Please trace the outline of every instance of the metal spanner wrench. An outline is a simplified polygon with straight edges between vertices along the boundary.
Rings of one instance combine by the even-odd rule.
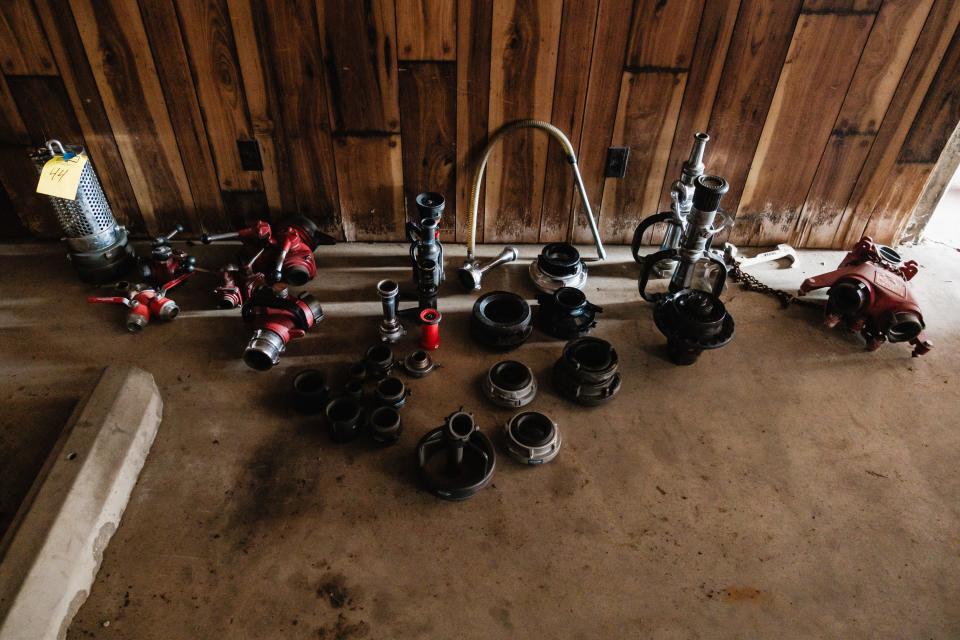
[[[799,259],[797,252],[793,247],[787,244],[778,244],[775,249],[760,253],[752,257],[740,257],[737,247],[729,243],[724,243],[723,248],[724,260],[728,265],[732,265],[734,261],[739,262],[741,268],[745,268],[753,266],[760,263],[774,261],[782,259],[788,259],[789,263],[788,268],[796,267]]]

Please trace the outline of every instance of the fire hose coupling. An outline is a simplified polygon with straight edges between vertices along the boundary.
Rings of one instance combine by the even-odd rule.
[[[326,376],[322,371],[311,369],[299,372],[293,379],[293,407],[297,412],[307,414],[316,414],[324,411],[330,393],[330,389],[326,382]]]
[[[291,340],[301,337],[324,318],[321,305],[311,294],[303,293],[296,297],[292,297],[283,285],[261,286],[242,307],[242,315],[245,321],[254,325],[255,330],[243,353],[243,360],[251,368],[262,371],[268,370],[278,363],[280,357]]]
[[[530,263],[529,270],[530,276],[536,288],[545,293],[551,293],[562,287],[583,288],[587,278],[587,271],[578,251],[574,246],[566,243],[552,243],[546,245],[536,259]]]
[[[440,193],[426,192],[418,195],[415,199],[419,217],[419,223],[407,222],[406,227],[407,236],[411,243],[409,252],[413,273],[413,281],[419,284],[423,270],[421,264],[424,260],[430,260],[433,265],[433,279],[434,285],[439,285],[444,279],[443,256],[443,246],[439,239],[440,232],[439,225],[445,206],[445,199]]]
[[[442,314],[437,310],[433,308],[426,308],[421,311],[419,315],[421,322],[421,334],[420,345],[423,350],[435,350],[439,348],[440,342],[439,326],[442,319]]]
[[[375,388],[375,397],[380,404],[398,409],[406,403],[406,399],[410,392],[399,377],[389,376],[378,381]]]
[[[507,360],[494,364],[485,375],[482,382],[482,389],[486,397],[496,405],[509,408],[518,408],[530,404],[536,396],[537,388],[536,380],[532,370],[526,365],[517,361]]]
[[[441,275],[438,271],[438,264],[435,260],[428,258],[422,258],[417,262],[417,267],[419,275],[417,284],[418,294],[418,306],[419,310],[432,309],[436,309],[438,305],[438,287]]]
[[[377,292],[380,297],[382,306],[382,317],[379,327],[379,333],[382,341],[390,343],[397,342],[406,332],[398,317],[398,305],[399,287],[398,283],[392,280],[381,280],[377,285]]]
[[[703,350],[720,348],[730,342],[733,337],[735,329],[734,321],[719,298],[711,293],[694,289],[685,289],[661,298],[654,308],[654,320],[658,329],[666,336],[668,353],[672,362],[678,365],[691,365],[697,360]]]
[[[445,500],[456,501],[466,500],[488,485],[492,480],[496,464],[496,452],[490,439],[480,431],[472,415],[462,408],[446,417],[443,425],[430,431],[422,437],[417,446],[417,460],[420,476],[425,486],[432,494]]]
[[[589,302],[581,290],[569,287],[561,287],[551,294],[539,293],[537,297],[540,306],[539,315],[539,325],[542,330],[551,335],[560,339],[571,340],[587,333],[596,326],[596,314],[601,313],[602,308]]]
[[[473,339],[483,345],[497,349],[510,350],[520,345],[531,335],[533,328],[531,323],[532,315],[529,305],[522,297],[514,293],[502,291],[496,291],[481,296],[474,304],[471,320],[470,331]]]
[[[621,384],[621,377],[618,371],[619,361],[617,353],[610,343],[599,338],[583,337],[567,343],[560,358],[555,364],[553,370],[553,381],[561,395],[573,401],[586,406],[595,406],[609,401],[619,392]]]
[[[505,424],[504,431],[505,447],[510,456],[515,460],[525,465],[540,465],[551,461],[558,455],[562,442],[562,438],[556,422],[543,413],[532,411],[525,411],[512,416]]]
[[[328,402],[325,409],[325,413],[332,438],[336,443],[346,443],[356,438],[360,431],[363,421],[363,409],[358,399],[349,395],[342,395]]]
[[[389,347],[383,344],[370,346],[365,353],[363,360],[363,364],[368,378],[381,379],[387,377],[395,364],[395,360],[393,352]]]
[[[191,276],[193,272],[188,272],[168,282],[158,289],[136,285],[131,285],[125,282],[117,283],[114,288],[118,289],[124,295],[112,296],[91,296],[87,298],[88,303],[99,304],[119,304],[127,307],[128,311],[125,323],[127,330],[131,332],[139,332],[153,319],[168,321],[172,320],[178,315],[180,310],[175,301],[167,297],[167,292],[180,284]]]
[[[436,365],[426,350],[417,350],[410,353],[403,361],[403,367],[407,374],[414,378],[422,378],[428,375],[435,369]]]
[[[377,443],[383,445],[390,445],[397,442],[402,432],[402,423],[400,414],[397,408],[390,406],[380,406],[373,410],[369,417],[369,430],[371,438]]]
[[[871,238],[864,236],[845,257],[837,270],[806,279],[800,286],[799,296],[820,288],[828,288],[828,298],[825,310],[825,324],[830,327],[841,325],[853,332],[858,332],[864,337],[868,350],[876,350],[884,342],[906,342],[914,346],[912,356],[926,354],[933,346],[924,333],[925,325],[919,306],[911,291],[909,283],[919,270],[916,261],[906,261],[892,248],[874,243]]]

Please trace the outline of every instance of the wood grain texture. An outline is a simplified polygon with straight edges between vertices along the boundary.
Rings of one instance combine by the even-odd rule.
[[[620,97],[622,74],[611,72],[624,66],[631,22],[625,18],[632,16],[633,4],[630,0],[600,0],[587,95],[583,125],[579,143],[579,163],[586,190],[595,215],[599,215],[602,203],[606,155],[612,139],[615,120]],[[580,198],[574,198],[572,210],[571,237],[574,242],[591,242],[592,238]]]
[[[398,241],[404,238],[404,210],[403,205],[401,140],[399,135],[356,137],[339,136],[333,141],[338,169],[337,174],[345,239],[358,241]]]
[[[667,69],[685,70],[689,68],[695,39],[690,36],[697,31],[705,0],[638,0],[633,13],[630,38],[626,62],[627,66],[640,70],[645,67],[657,67]]]
[[[30,0],[3,0],[0,4],[0,67],[7,75],[56,75],[58,71],[37,13]]]
[[[941,64],[930,86],[905,140],[898,157],[899,163],[920,163],[935,164],[952,132],[960,121],[960,27],[955,32]]]
[[[433,61],[454,61],[456,57],[457,31],[457,4],[452,0],[396,0],[396,14],[397,46],[400,60]]]
[[[254,19],[269,65],[268,72],[285,143],[285,160],[295,198],[295,211],[310,218],[326,232],[342,238],[343,234],[327,98],[321,49],[316,37],[318,29],[313,3],[308,0],[289,2],[276,0],[260,7]]]
[[[796,246],[831,247],[843,214],[875,137],[931,8],[934,0],[886,0],[875,21],[849,87],[828,144],[825,148],[812,185],[791,239]]]
[[[30,137],[7,82],[6,78],[0,73],[0,144],[7,144],[26,145],[30,144]],[[28,113],[33,113],[32,105]]]
[[[492,132],[504,124],[519,119],[549,120],[551,116],[561,18],[562,5],[550,0],[503,0],[494,4],[491,51],[489,126]],[[537,242],[539,235],[547,151],[551,140],[544,131],[527,130],[512,132],[499,143],[490,156],[486,176],[486,207],[484,239],[488,242]]]
[[[37,194],[35,190],[38,182],[38,172],[29,157],[32,147],[28,146],[0,144],[0,182],[13,209],[17,214],[22,224],[32,236],[47,239],[58,239],[62,234],[54,211],[47,196]]]
[[[649,71],[641,73],[624,73],[612,144],[616,146],[629,146],[631,150],[625,179],[606,178],[600,215],[602,237],[613,243],[630,243],[636,227],[642,219],[657,212],[661,186],[663,182],[686,80],[685,72]]]
[[[458,0],[457,22],[457,155],[456,192],[457,208],[460,213],[457,219],[456,238],[457,242],[467,242],[469,238],[469,213],[472,184],[480,154],[487,142],[489,110],[490,72],[490,55],[493,0]],[[476,225],[477,242],[483,242],[485,189],[480,194]]]
[[[281,152],[284,144],[275,116],[279,111],[277,97],[272,77],[267,72],[263,56],[264,48],[258,38],[251,0],[227,0],[247,107],[250,116],[253,135],[258,144],[263,164],[261,175],[270,218],[276,218],[286,211],[292,211],[297,208],[289,171],[286,167],[285,154]]]
[[[822,150],[826,147],[833,128],[832,123],[838,115],[874,18],[867,13],[823,14],[803,14],[799,19],[743,190],[735,228],[730,233],[731,242],[754,246],[763,246],[785,242],[791,237],[817,170]],[[836,42],[847,42],[854,55],[838,57],[832,55]],[[801,108],[804,103],[818,104],[817,111]]]
[[[892,99],[844,213],[833,241],[833,247],[842,248],[853,244],[866,232],[899,152],[960,21],[960,3],[943,0],[937,0],[932,7]],[[894,238],[873,238],[881,242],[892,242]],[[909,217],[910,211],[900,212],[905,218]]]
[[[583,126],[590,67],[585,58],[585,52],[592,52],[596,31],[596,24],[599,0],[584,0],[565,3],[562,18],[552,110],[551,122],[565,133],[574,145],[578,146]],[[559,144],[551,143],[548,148],[540,223],[539,241],[544,243],[568,241],[570,230],[570,215],[573,199],[577,197],[574,179],[565,153]]]
[[[24,121],[24,126],[28,134],[29,144],[34,147],[42,146],[49,139],[56,138],[65,144],[85,145],[83,135],[62,81],[58,77],[48,76],[12,76],[7,79],[10,93],[16,104],[19,112],[30,113],[31,117]],[[37,111],[34,106],[43,104],[44,108]]]
[[[129,174],[148,232],[154,234],[182,222],[194,230],[201,229],[202,225],[195,210],[187,179],[139,10],[135,4],[117,0],[105,1],[79,0],[72,5],[77,25],[126,168]]]
[[[158,78],[162,84],[172,127],[176,137],[197,215],[204,230],[224,228],[237,220],[231,220],[223,206],[213,153],[210,146],[183,39],[180,36],[180,28],[175,7],[171,0],[145,0],[140,2],[142,19],[153,49]]]
[[[671,184],[679,178],[683,162],[689,157],[694,133],[707,131],[725,60],[736,21],[741,0],[706,0],[691,61],[687,84],[683,99],[660,198],[659,210],[668,210],[670,205],[669,193]],[[654,230],[650,242],[659,243],[662,239],[662,230]],[[710,162],[711,148],[708,144],[705,157],[708,167]]]
[[[82,132],[89,154],[96,166],[99,180],[118,222],[134,233],[143,233],[146,229],[139,206],[94,77],[81,42],[71,10],[56,0],[35,0],[37,9],[63,82]]]
[[[805,0],[803,10],[806,13],[812,14],[817,13],[824,14],[847,15],[858,13],[866,14],[875,13],[879,10],[885,0]]]
[[[709,129],[712,141],[710,145],[708,171],[725,178],[730,184],[730,189],[721,206],[725,212],[736,212],[747,175],[760,138],[801,6],[800,0],[784,0],[772,3],[761,0],[743,0],[724,66],[723,76],[711,115]],[[725,240],[725,234],[721,233],[714,242]]]
[[[453,242],[458,224],[456,193],[456,66],[452,63],[424,62],[405,62],[400,69],[400,107],[403,124],[402,137],[403,178],[406,219],[419,223],[415,199],[418,194],[425,191],[439,192],[445,198],[446,204],[441,225],[441,240]]]
[[[237,142],[254,139],[246,103],[229,13],[225,0],[177,0],[176,5],[182,31],[186,44],[197,95],[203,113],[206,133],[211,145],[216,151],[216,169],[221,188],[228,190],[250,191],[263,189],[259,170],[246,170],[242,167]]]
[[[910,216],[905,217],[903,213],[912,213],[922,195],[928,179],[933,171],[935,163],[909,162],[904,163],[896,162],[890,172],[888,178],[880,192],[870,219],[863,233],[881,243],[893,244],[899,240]]]
[[[398,90],[396,39],[395,34],[396,20],[393,0],[363,0],[362,7],[350,0],[317,0],[317,6],[330,103],[331,121],[334,131],[346,133],[375,131],[379,132],[400,133]]]

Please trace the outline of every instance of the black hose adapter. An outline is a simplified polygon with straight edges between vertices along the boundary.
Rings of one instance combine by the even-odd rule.
[[[402,424],[400,414],[397,408],[390,406],[380,406],[371,413],[369,419],[369,430],[371,438],[377,443],[383,445],[390,445],[397,442],[402,432]]]
[[[561,435],[556,423],[545,414],[533,411],[525,411],[515,415],[508,420],[504,429],[505,447],[512,458],[519,462],[529,465],[538,465],[546,463],[554,459],[559,452],[562,442]]]
[[[456,501],[466,500],[488,485],[492,479],[496,463],[496,452],[490,439],[479,430],[472,415],[461,408],[445,419],[444,425],[432,430],[423,436],[417,445],[417,460],[421,478],[425,486],[432,494],[445,500]]]
[[[311,369],[300,371],[293,379],[293,406],[296,411],[306,414],[315,414],[323,411],[327,402],[330,390],[327,384],[325,375],[322,371]]]
[[[678,365],[691,365],[698,359],[703,350],[720,348],[730,342],[733,337],[735,329],[734,320],[718,297],[705,291],[694,289],[684,289],[663,297],[654,308],[654,318],[656,326],[667,337],[667,349],[672,362]]]
[[[343,395],[332,400],[327,404],[325,412],[333,440],[339,443],[344,443],[353,440],[359,433],[363,419],[363,410],[358,399],[348,395]]]
[[[540,306],[539,313],[539,327],[545,332],[555,337],[568,340],[576,338],[589,332],[596,324],[596,314],[602,312],[602,308],[587,301],[586,295],[580,290],[572,287],[562,287],[551,294],[540,293],[536,296]]]
[[[621,379],[617,352],[607,341],[597,338],[585,337],[568,342],[564,349],[561,357],[553,367],[553,381],[561,395],[582,405],[591,406],[602,404],[612,399],[620,389]]]
[[[522,344],[532,333],[532,314],[529,304],[520,296],[514,293],[502,291],[495,291],[482,296],[475,302],[472,313],[470,331],[474,340],[484,345],[498,349],[509,350]]]

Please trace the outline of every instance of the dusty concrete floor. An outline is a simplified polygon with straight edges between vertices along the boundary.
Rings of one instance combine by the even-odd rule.
[[[291,375],[305,367],[321,367],[338,376],[376,337],[374,283],[383,276],[408,280],[401,247],[358,245],[322,249],[322,273],[310,287],[323,302],[328,319],[267,374],[248,370],[238,358],[249,333],[236,314],[207,310],[209,282],[199,276],[176,296],[186,311],[173,323],[129,336],[121,326],[122,309],[84,304],[85,288],[72,277],[57,247],[0,246],[0,396],[3,400],[3,463],[23,472],[42,447],[22,443],[49,440],[97,369],[110,362],[133,362],[153,372],[164,396],[164,422],[92,592],[70,629],[70,638],[476,638],[957,637],[960,633],[960,499],[957,356],[960,352],[960,254],[938,246],[904,251],[923,265],[915,283],[936,349],[918,360],[902,344],[864,353],[855,338],[820,328],[816,310],[781,310],[775,301],[731,287],[725,296],[738,324],[735,341],[687,369],[668,364],[649,308],[636,296],[635,268],[622,248],[590,274],[588,297],[606,308],[596,334],[615,343],[623,364],[624,388],[611,405],[591,410],[568,404],[551,391],[546,373],[562,347],[538,332],[515,354],[541,375],[541,391],[533,406],[556,416],[566,439],[560,456],[545,468],[523,468],[501,455],[494,485],[464,504],[445,504],[417,488],[411,451],[418,437],[463,403],[489,434],[511,414],[491,407],[478,393],[477,377],[501,356],[476,350],[465,336],[472,296],[450,290],[443,300],[442,373],[412,383],[413,397],[403,412],[405,431],[399,445],[378,451],[362,441],[340,447],[330,442],[319,419],[297,416],[287,404]],[[807,275],[834,268],[840,252],[805,253],[802,270],[756,269],[770,283],[794,287]],[[522,263],[492,273],[485,289],[507,288],[532,296]]]

